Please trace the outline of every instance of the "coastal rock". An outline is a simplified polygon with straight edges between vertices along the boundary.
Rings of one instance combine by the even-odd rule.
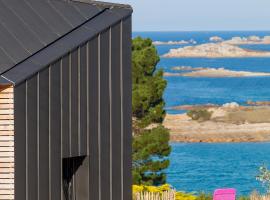
[[[270,101],[254,101],[256,102],[252,101],[250,101],[250,100],[246,102],[246,104],[254,106],[270,106]]]
[[[174,73],[166,72],[165,71],[164,76],[170,77],[171,76],[177,76],[196,77],[237,77],[243,77],[270,76],[270,73],[260,72],[239,71],[228,70],[223,68],[201,68],[199,69],[195,69],[195,71],[193,71],[185,73]]]
[[[183,76],[183,74],[181,73],[176,73],[164,72],[163,75],[165,77],[174,77]]]
[[[251,36],[247,37],[233,37],[232,39],[224,41],[222,42],[225,43],[235,45],[239,45],[256,44],[270,44],[270,36],[266,36],[261,38],[257,36]]]
[[[204,69],[206,68],[200,67],[194,67],[196,68],[189,66],[174,66],[176,67],[172,67],[171,69],[177,71],[195,71]]]
[[[241,48],[231,44],[225,43],[221,42],[223,43],[210,43],[194,46],[188,46],[181,48],[176,49],[172,49],[166,54],[162,56],[168,58],[181,57],[204,57],[208,58],[237,57],[270,57],[270,52],[262,51],[257,51]]]
[[[198,42],[193,39],[192,39],[188,41],[192,44],[198,44],[196,43]]]
[[[223,40],[224,39],[218,36],[212,36],[214,37],[210,37],[209,40],[209,41],[214,42],[222,42]]]
[[[157,46],[162,45],[179,45],[190,44],[194,44],[198,43],[194,40],[192,39],[188,41],[184,40],[176,41],[153,41],[153,44]]]
[[[239,104],[235,102],[230,102],[232,103],[227,103],[222,105],[222,107],[227,108],[231,108],[232,109],[240,107],[239,106]]]
[[[190,105],[181,105],[177,106],[169,107],[166,109],[175,110],[186,110],[201,109],[217,108],[220,106],[216,104],[212,104],[208,103],[210,104],[206,104]]]
[[[170,130],[170,140],[174,142],[189,142],[187,143],[196,142],[216,143],[231,142],[263,142],[270,141],[270,122],[256,123],[243,123],[239,124],[224,122],[214,121],[214,120],[202,122],[195,121],[190,119],[186,114],[182,114],[172,115],[167,114],[163,123],[164,126]],[[223,110],[223,113],[221,113],[221,116],[226,116],[226,110]]]
[[[265,36],[263,39],[265,44],[270,44],[270,36]]]
[[[211,119],[219,118],[222,117],[226,116],[227,112],[221,107],[217,107],[219,108],[211,108],[207,110],[211,112],[212,112]]]
[[[168,42],[164,41],[166,42],[162,41],[154,41],[153,44],[158,46],[159,45],[176,45],[187,44],[191,43],[188,41],[183,40],[179,41],[166,41]]]

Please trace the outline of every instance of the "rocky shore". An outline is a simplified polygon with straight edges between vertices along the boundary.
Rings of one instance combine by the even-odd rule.
[[[226,105],[217,107],[214,105],[211,107],[204,107],[213,113],[211,119],[206,121],[199,121],[193,120],[186,114],[181,114],[171,115],[167,114],[163,124],[167,128],[170,130],[171,136],[171,141],[178,142],[201,142],[212,143],[235,142],[270,142],[270,106],[240,106],[236,104],[226,104]]]
[[[177,76],[196,77],[245,77],[264,76],[270,76],[270,73],[260,72],[239,71],[228,70],[223,68],[194,68],[194,70],[193,71],[191,67],[190,70],[190,72],[178,73],[174,73],[166,72],[165,71],[164,76]]]
[[[166,58],[187,57],[195,57],[216,58],[226,58],[253,57],[270,57],[270,52],[262,51],[257,51],[246,49],[230,44],[222,42],[220,43],[210,43],[194,46],[188,46],[181,48],[176,49],[172,49],[166,54],[162,56]]]
[[[173,41],[153,41],[153,44],[157,46],[160,45],[176,45],[191,44],[196,44],[197,42],[191,39],[192,40],[186,41],[187,40]]]
[[[248,44],[254,45],[254,44],[256,45],[261,44],[259,45],[266,44],[270,44],[270,36],[266,36],[261,38],[257,36],[252,36],[248,37],[233,37],[232,39],[223,41],[223,43],[231,44],[236,45],[250,45]]]
[[[232,38],[228,40],[224,40],[224,39],[218,36],[214,36],[209,38],[209,41],[212,42],[221,42],[234,45],[263,45],[270,44],[270,36],[266,36],[262,37],[257,36],[253,35],[255,36],[243,37],[232,37]]]

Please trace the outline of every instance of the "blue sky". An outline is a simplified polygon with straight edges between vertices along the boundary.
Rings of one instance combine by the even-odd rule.
[[[133,22],[133,27],[134,31],[179,31],[202,30],[270,30],[270,0],[106,0],[108,1],[124,3],[132,5],[134,9]]]

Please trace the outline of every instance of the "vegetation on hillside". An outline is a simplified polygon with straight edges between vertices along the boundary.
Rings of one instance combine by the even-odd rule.
[[[212,114],[213,113],[205,109],[201,109],[203,110],[191,110],[187,112],[187,115],[193,120],[202,121],[206,121],[211,119]]]
[[[166,177],[163,172],[169,165],[168,155],[170,154],[169,133],[161,124],[165,116],[163,93],[166,87],[166,82],[163,78],[163,70],[156,70],[156,66],[159,61],[159,57],[155,47],[150,39],[143,39],[138,37],[133,39],[132,50],[132,80],[133,84],[132,93],[133,129],[133,169],[132,171],[134,184],[159,185],[166,182]],[[156,124],[155,128],[147,128],[152,124]]]

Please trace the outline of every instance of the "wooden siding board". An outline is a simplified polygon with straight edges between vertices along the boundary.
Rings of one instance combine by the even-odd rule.
[[[48,68],[39,73],[39,92],[40,90],[39,97],[39,162],[39,185],[38,183],[39,189],[39,199],[37,200],[48,200],[49,198],[49,190],[50,192],[49,185],[49,70]]]
[[[28,191],[28,200],[37,200],[38,198],[38,164],[37,166],[38,160],[38,153],[37,149],[38,147],[37,138],[38,140],[37,133],[38,135],[37,126],[37,93],[37,76],[34,76],[33,78],[27,81],[27,177],[28,183],[27,187]]]
[[[61,190],[62,174],[62,170],[61,139],[61,107],[60,84],[60,60],[50,67],[50,172],[51,172],[50,176],[51,196],[50,200],[61,200]]]
[[[121,200],[121,190],[122,188],[120,183],[119,185],[119,177],[121,177],[122,170],[121,163],[121,143],[122,139],[121,134],[121,73],[120,68],[121,64],[120,59],[121,55],[120,54],[120,36],[121,26],[122,25],[118,24],[111,28],[111,84],[111,102],[111,126],[112,130],[111,141],[112,146],[111,150],[112,160],[112,200]]]
[[[89,129],[88,127],[89,151],[89,189],[90,199],[95,199],[99,200],[99,184],[100,186],[99,175],[100,171],[99,166],[99,149],[98,145],[99,141],[98,130],[98,125],[99,121],[98,116],[99,99],[98,92],[99,71],[98,69],[99,63],[98,58],[99,56],[98,37],[95,38],[88,43],[88,57],[89,55],[88,64],[89,68],[88,69],[89,85],[88,90],[89,96],[88,101],[89,99],[88,105],[89,119],[88,123]]]
[[[14,90],[13,86],[9,85],[0,85],[0,99],[6,99],[11,100],[9,104],[0,104],[0,116],[8,116],[11,118],[8,120],[4,119],[0,121],[0,178],[0,199],[10,199],[14,200]]]
[[[15,199],[18,200],[27,200],[26,193],[26,187],[27,183],[26,174],[26,137],[27,139],[26,130],[26,84],[25,82],[15,87],[14,90],[15,95],[14,96],[14,105],[15,127],[15,139],[14,137],[15,145],[15,157],[16,161],[15,170]]]
[[[110,167],[111,169],[110,162],[110,109],[109,74],[109,66],[110,64],[109,59],[109,55],[110,37],[109,30],[101,34],[100,39],[100,96],[100,166],[100,179],[101,183],[100,187],[101,193],[101,200],[106,200],[110,199],[110,192],[111,194],[110,185]]]

